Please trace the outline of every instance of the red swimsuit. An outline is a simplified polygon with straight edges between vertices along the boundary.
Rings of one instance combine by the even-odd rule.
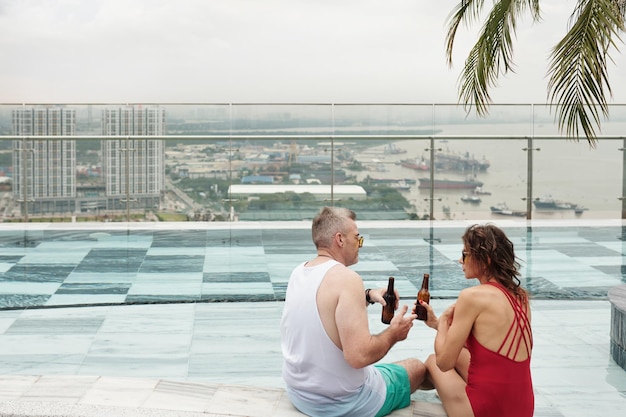
[[[487,283],[500,289],[507,297],[515,313],[515,317],[505,338],[497,352],[489,350],[481,345],[471,333],[466,343],[471,356],[468,374],[468,383],[466,389],[475,417],[532,417],[534,410],[534,397],[530,367],[530,354],[526,360],[518,362],[514,360],[522,342],[530,353],[533,344],[531,328],[526,311],[523,305],[498,283]]]

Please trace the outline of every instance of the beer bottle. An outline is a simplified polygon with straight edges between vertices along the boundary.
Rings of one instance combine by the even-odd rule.
[[[396,298],[394,288],[394,277],[389,277],[388,285],[386,294],[383,297],[387,305],[383,306],[381,320],[385,324],[390,324],[394,314],[396,302]]]
[[[429,303],[430,299],[429,286],[429,274],[425,273],[423,277],[422,285],[417,295],[417,300],[416,307],[415,311],[417,316],[417,319],[425,321],[427,318],[427,311],[426,307],[422,306],[419,301],[423,301]]]

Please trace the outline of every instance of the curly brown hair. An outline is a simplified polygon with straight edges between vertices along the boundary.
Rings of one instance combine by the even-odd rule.
[[[462,238],[465,248],[464,250],[469,251],[476,265],[481,266],[485,274],[499,283],[514,294],[517,298],[527,299],[528,294],[521,286],[519,269],[520,265],[514,252],[514,245],[500,228],[492,224],[486,224],[482,225],[476,224],[467,228]]]

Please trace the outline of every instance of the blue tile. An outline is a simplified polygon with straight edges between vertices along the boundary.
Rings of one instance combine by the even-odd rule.
[[[54,294],[126,294],[130,288],[130,284],[124,283],[63,283]]]
[[[0,281],[12,281],[35,282],[63,282],[71,272],[75,269],[75,265],[49,264],[16,264],[7,271],[0,274]]]

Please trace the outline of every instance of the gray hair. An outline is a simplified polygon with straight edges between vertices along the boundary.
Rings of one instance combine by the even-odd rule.
[[[348,220],[356,221],[356,213],[349,209],[340,207],[323,207],[313,220],[312,227],[312,238],[316,248],[325,247],[330,247],[332,244],[332,240],[336,233],[345,233],[346,226]]]

